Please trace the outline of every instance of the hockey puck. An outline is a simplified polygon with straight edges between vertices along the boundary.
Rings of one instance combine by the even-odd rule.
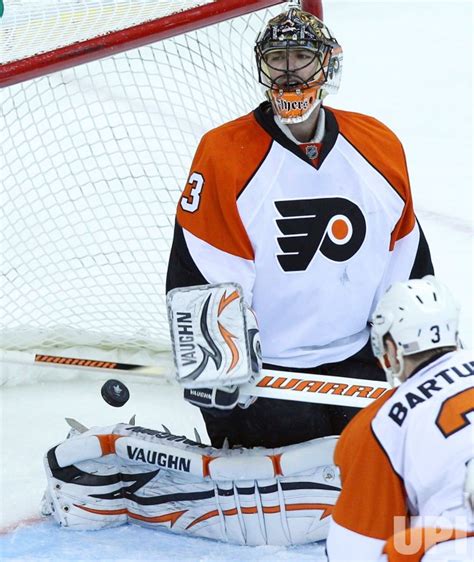
[[[130,396],[129,390],[125,384],[118,380],[114,379],[110,379],[104,383],[101,389],[101,394],[103,399],[110,405],[114,407],[122,407],[129,400]]]

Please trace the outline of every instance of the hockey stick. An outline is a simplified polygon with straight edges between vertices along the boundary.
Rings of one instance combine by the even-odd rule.
[[[365,407],[384,394],[392,387],[386,382],[354,378],[263,369],[260,379],[252,383],[248,383],[241,386],[242,395],[294,401],[357,407]],[[129,375],[161,377],[165,380],[176,383],[176,379],[169,374],[169,369],[158,366],[149,366],[98,360],[39,354],[10,354],[3,356],[4,360],[45,366],[68,367],[98,371],[103,373],[108,371],[112,376],[116,371]]]
[[[335,376],[271,370],[263,368],[261,378],[253,383],[241,385],[241,394],[246,395],[276,399],[356,407],[362,408],[368,405],[391,389],[390,385],[386,382]]]

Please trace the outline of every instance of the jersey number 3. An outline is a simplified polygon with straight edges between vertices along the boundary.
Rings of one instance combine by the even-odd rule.
[[[474,388],[470,388],[450,397],[443,403],[436,419],[436,424],[445,437],[448,437],[468,426],[471,423],[467,416],[469,413],[474,411]]]
[[[190,177],[187,185],[180,202],[181,206],[183,210],[192,213],[198,210],[200,204],[201,198],[201,194],[204,184],[204,177],[200,174],[196,172],[193,172]],[[189,190],[189,185],[191,187]]]

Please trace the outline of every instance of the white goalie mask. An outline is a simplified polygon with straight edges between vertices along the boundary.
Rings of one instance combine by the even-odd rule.
[[[394,384],[394,379],[400,379],[403,368],[403,357],[433,349],[458,345],[459,308],[448,289],[430,274],[422,279],[394,283],[387,291],[378,304],[372,316],[371,342],[374,354],[380,361],[386,373],[388,382]],[[397,349],[397,358],[400,364],[398,371],[394,371],[392,366],[387,365],[384,338],[389,333],[395,342]]]

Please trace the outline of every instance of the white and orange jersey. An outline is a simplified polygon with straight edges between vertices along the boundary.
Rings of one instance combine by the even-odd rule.
[[[252,113],[211,131],[204,136],[197,150],[186,187],[178,204],[176,228],[168,269],[167,289],[181,286],[232,281],[241,284],[248,304],[255,310],[259,323],[264,362],[294,368],[308,368],[345,359],[359,351],[368,341],[367,321],[378,299],[393,281],[422,276],[432,272],[428,247],[415,218],[403,147],[393,133],[378,121],[363,115],[325,108],[325,133],[316,165],[295,143],[290,141],[275,123],[268,103],[264,103]]]
[[[456,351],[444,355],[421,367],[405,382],[359,413],[343,431],[335,452],[335,462],[341,470],[342,491],[333,514],[334,518],[328,540],[328,553],[330,562],[353,560],[376,561],[382,553],[385,543],[405,527],[405,518],[410,517],[410,525],[427,527],[445,525],[460,532],[474,531],[472,514],[465,503],[463,494],[467,464],[474,455],[474,365],[472,354],[466,351]]]

